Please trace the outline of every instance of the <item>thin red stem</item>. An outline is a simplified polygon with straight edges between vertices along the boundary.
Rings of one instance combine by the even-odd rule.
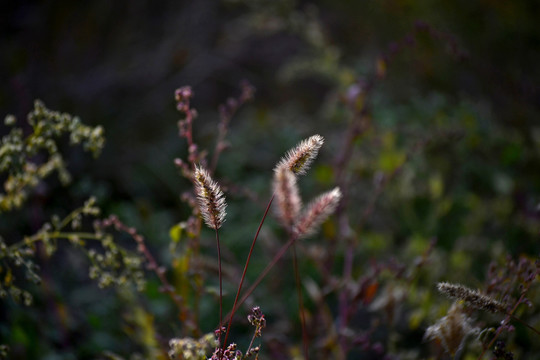
[[[478,358],[478,360],[481,360],[488,349],[494,344],[496,340],[504,329],[504,325],[500,325],[497,331],[492,339],[488,345],[484,348],[482,353],[481,354]],[[520,305],[522,301],[525,296],[526,292],[523,292],[521,296],[512,309],[507,315],[506,319],[503,322],[508,323],[519,305]]]
[[[239,306],[245,302],[245,301],[251,294],[260,283],[266,276],[276,263],[278,262],[297,239],[296,237],[292,237],[286,244],[281,247],[279,251],[272,260],[262,272],[252,285],[246,291],[242,297],[238,302],[237,306]],[[227,314],[226,319],[232,317],[232,313],[228,315]]]
[[[529,329],[534,332],[538,335],[540,335],[540,331],[530,325],[526,322],[518,318],[513,315],[509,314],[513,320],[514,320],[520,323],[525,326]]]
[[[244,282],[248,267],[258,236],[266,218],[274,198],[276,194],[273,194],[267,206],[258,228],[251,245],[238,288],[233,305],[233,307],[229,316],[228,324],[224,340],[222,347],[222,353],[224,352],[227,344],[228,337],[233,319],[237,308],[243,302],[238,303],[239,296]]]
[[[308,338],[306,330],[305,321],[305,311],[303,301],[302,291],[298,267],[297,254],[296,249],[296,245],[294,243],[292,244],[293,260],[295,278],[298,296],[298,300],[299,306],[300,316],[302,331],[302,337],[304,352],[304,359],[309,360],[308,349],[309,347],[308,342]]]
[[[218,266],[219,288],[219,323],[218,336],[219,342],[221,339],[221,333],[223,321],[223,315],[222,308],[223,300],[222,302],[223,297],[222,292],[222,273],[221,254],[220,245],[219,232],[217,228],[217,226],[215,230],[216,236],[217,247],[218,257]]]

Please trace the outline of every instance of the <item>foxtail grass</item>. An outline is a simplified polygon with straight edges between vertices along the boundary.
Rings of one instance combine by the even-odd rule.
[[[222,226],[226,216],[226,202],[222,191],[218,184],[211,178],[207,170],[200,166],[196,166],[194,176],[196,186],[195,188],[200,212],[203,219],[207,226],[215,230],[218,259],[219,294],[219,318],[218,339],[221,340],[221,336],[223,320],[223,302],[222,279],[221,249],[218,229]]]
[[[226,347],[231,325],[237,308],[245,301],[245,298],[239,301],[244,281],[254,248],[263,224],[271,207],[273,200],[277,197],[279,205],[278,211],[281,215],[282,222],[291,229],[290,233],[292,234],[292,229],[300,211],[301,203],[296,186],[296,179],[295,175],[301,175],[306,173],[314,159],[317,157],[319,150],[324,142],[324,138],[319,135],[314,135],[302,141],[286,153],[278,163],[274,169],[275,177],[280,179],[279,183],[274,182],[274,191],[267,206],[251,245],[240,281],[231,312],[227,317],[228,323],[223,344],[222,345],[222,352]],[[282,256],[285,252],[295,241],[290,241],[281,249],[279,257],[275,261],[271,262],[267,268],[256,282],[255,286],[250,287],[247,296],[251,293],[269,271]],[[295,267],[295,277],[299,278],[296,265]],[[303,325],[303,335],[305,339],[304,323]],[[303,306],[301,306],[301,312],[303,312]],[[303,314],[300,315],[304,318]]]

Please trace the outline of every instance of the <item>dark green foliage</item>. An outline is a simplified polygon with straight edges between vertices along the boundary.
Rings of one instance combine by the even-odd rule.
[[[10,132],[2,138],[0,150],[0,172],[7,175],[3,185],[5,193],[0,195],[0,211],[5,212],[22,206],[31,190],[37,186],[41,180],[49,176],[52,172],[57,171],[61,182],[65,184],[70,183],[70,175],[66,168],[63,158],[58,149],[58,139],[65,134],[69,135],[70,144],[74,145],[82,143],[85,150],[92,152],[94,156],[98,156],[104,145],[105,141],[102,126],[92,127],[82,124],[79,118],[47,109],[41,101],[35,100],[34,110],[28,114],[27,121],[33,131],[25,137],[23,133],[23,127],[15,127],[17,121],[13,115],[6,116],[4,124],[12,128]]]
[[[537,335],[540,300],[538,269],[540,222],[540,133],[538,5],[533,1],[474,2],[235,0],[97,2],[79,3],[58,0],[44,4],[13,2],[1,7],[0,73],[5,80],[0,93],[0,104],[6,116],[0,153],[0,295],[0,357],[59,359],[166,359],[170,350],[182,353],[189,347],[199,348],[198,358],[211,357],[212,334],[218,325],[218,274],[214,233],[203,227],[192,190],[192,161],[207,167],[227,197],[227,220],[220,229],[225,313],[230,310],[250,245],[272,190],[272,170],[285,151],[312,134],[321,134],[326,141],[310,172],[298,182],[303,200],[339,185],[344,200],[316,236],[296,243],[310,359],[451,359],[450,353],[461,359],[537,359],[540,348]],[[246,317],[256,305],[265,313],[266,326],[251,358],[286,359],[302,357],[302,327],[298,315],[292,253],[288,251],[237,312],[229,339],[246,354],[254,332]],[[271,211],[262,229],[246,276],[246,290],[289,238]],[[497,314],[457,303],[436,291],[439,282],[455,283],[497,301]],[[180,129],[175,128],[173,89],[191,84],[189,115],[181,110]],[[453,349],[446,348],[438,331],[451,323],[467,331]],[[83,115],[93,126],[84,125],[76,117],[51,111],[32,98],[40,98],[57,108]],[[256,98],[251,86],[237,84],[245,77],[257,87]],[[93,161],[83,151],[103,155]],[[433,325],[430,340],[423,335]]]

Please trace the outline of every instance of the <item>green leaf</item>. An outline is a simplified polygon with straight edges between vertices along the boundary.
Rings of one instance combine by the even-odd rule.
[[[177,243],[181,240],[183,232],[186,226],[186,222],[180,222],[172,227],[169,232],[170,237],[173,242]]]

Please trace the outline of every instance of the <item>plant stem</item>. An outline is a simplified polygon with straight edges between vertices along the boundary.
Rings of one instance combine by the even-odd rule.
[[[282,246],[278,252],[267,266],[262,272],[252,285],[248,288],[242,297],[238,302],[238,307],[245,302],[245,301],[251,294],[260,283],[266,276],[276,263],[278,262],[297,239],[296,237],[292,237],[286,244]],[[232,312],[225,318],[232,318]]]
[[[255,331],[252,337],[249,345],[246,351],[246,355],[247,353],[248,355],[251,350],[254,343],[255,337],[256,339],[256,334],[257,332]]]
[[[506,314],[509,315],[514,320],[520,323],[528,328],[532,331],[536,333],[538,335],[540,335],[540,331],[538,331],[538,330],[527,323],[519,318],[518,318],[511,314]]]
[[[267,206],[258,228],[251,245],[238,288],[233,305],[233,307],[228,318],[228,324],[227,328],[226,333],[222,347],[222,353],[224,352],[227,344],[228,337],[235,312],[238,306],[242,304],[243,302],[238,303],[239,296],[244,282],[248,267],[254,248],[255,244],[268,213],[274,198],[276,194],[273,194]]]
[[[293,260],[296,286],[297,290],[301,324],[302,330],[302,337],[304,352],[304,356],[305,360],[309,360],[308,349],[309,348],[308,343],[308,338],[306,330],[305,321],[305,311],[303,303],[302,291],[299,273],[298,266],[296,247],[294,243],[292,244]]]
[[[148,268],[154,272],[162,284],[163,292],[167,293],[176,305],[179,311],[179,318],[195,336],[200,336],[200,332],[193,318],[193,314],[189,310],[186,305],[183,297],[175,293],[174,287],[170,283],[165,275],[165,271],[164,268],[160,267],[150,251],[148,250],[143,236],[137,233],[135,229],[127,226],[118,219],[115,215],[112,215],[103,222],[104,227],[110,226],[114,226],[117,230],[122,231],[131,236],[136,243],[139,252],[142,253],[148,262]]]
[[[93,233],[79,232],[64,232],[54,231],[56,232],[46,233],[48,238],[53,239],[65,239],[69,240],[70,239],[77,238],[89,240],[101,241],[102,239],[98,236]],[[15,249],[25,245],[29,245],[36,242],[43,241],[44,236],[40,233],[35,235],[27,238],[27,240],[24,240],[16,244],[12,245],[12,248]]]
[[[219,288],[219,318],[218,341],[221,341],[221,334],[223,321],[222,306],[222,301],[223,297],[222,292],[222,275],[221,252],[220,247],[219,232],[217,226],[215,230],[216,236],[217,247],[218,257],[218,266]]]
[[[478,358],[478,360],[481,360],[488,349],[494,344],[496,340],[499,336],[504,328],[504,326],[500,325],[497,330],[497,331],[494,336],[490,342],[483,350],[481,354]],[[521,296],[512,309],[507,315],[507,316],[504,321],[505,325],[508,322],[513,315],[512,315],[516,310],[519,305],[522,301],[525,296],[526,292],[523,292]]]

